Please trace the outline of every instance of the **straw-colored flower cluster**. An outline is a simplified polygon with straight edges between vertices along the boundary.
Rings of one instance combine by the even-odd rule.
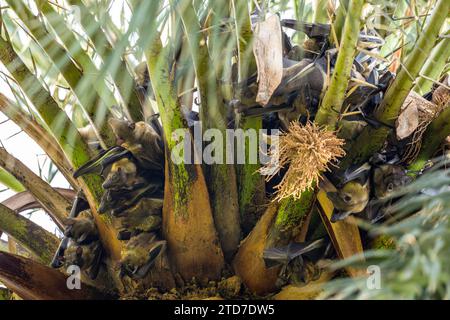
[[[298,200],[303,192],[314,187],[319,181],[323,172],[329,170],[329,164],[346,154],[342,147],[346,140],[337,138],[334,132],[329,131],[310,122],[303,126],[298,121],[292,122],[287,132],[280,135],[278,147],[271,148],[270,153],[272,161],[261,169],[260,172],[267,175],[267,180],[270,180],[282,167],[289,166],[288,170],[280,183],[276,187],[277,190],[275,200],[280,200],[284,198],[291,197]],[[274,171],[274,163],[278,164]]]

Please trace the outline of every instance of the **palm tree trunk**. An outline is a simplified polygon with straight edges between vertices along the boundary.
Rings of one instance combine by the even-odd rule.
[[[238,183],[239,206],[241,218],[244,222],[248,216],[256,215],[265,201],[265,185],[264,178],[260,175],[255,173],[260,168],[260,164],[250,164],[250,144],[248,140],[245,140],[245,163],[236,167]],[[246,0],[233,0],[231,3],[233,10],[235,20],[236,36],[238,56],[238,83],[244,81],[256,71],[256,62],[253,55],[253,37],[249,12],[248,3]],[[236,126],[245,131],[254,129],[257,133],[262,127],[262,121],[259,117],[251,118],[244,118],[236,117]],[[241,95],[238,91],[237,96]]]
[[[227,122],[226,115],[226,109],[223,102],[217,82],[217,77],[215,72],[215,68],[210,67],[214,64],[210,56],[206,44],[206,40],[201,36],[200,29],[200,25],[195,13],[194,9],[190,3],[183,7],[177,6],[177,11],[180,15],[190,49],[199,87],[201,102],[201,113],[202,127],[203,131],[210,129],[216,129],[221,133],[222,137],[226,137]],[[204,166],[213,212],[214,220],[221,244],[223,250],[226,258],[230,259],[237,249],[240,241],[240,225],[238,199],[235,170],[233,164],[217,163]],[[226,144],[222,142],[222,153],[225,157],[227,151]]]
[[[365,0],[350,0],[348,12],[345,21],[342,37],[340,43],[339,51],[332,78],[315,118],[315,122],[321,125],[326,125],[329,130],[334,130],[338,120],[339,112],[342,108],[346,93],[356,51],[357,44],[361,26],[361,18],[362,10]]]
[[[186,127],[176,96],[176,91],[171,80],[174,76],[168,71],[168,66],[172,64],[168,56],[168,47],[163,49],[160,39],[158,37],[147,51],[146,55],[151,81],[158,105],[164,130],[164,137],[166,148],[165,182],[163,216],[163,231],[168,244],[170,258],[175,268],[185,280],[189,280],[193,277],[202,280],[219,279],[223,266],[224,260],[215,229],[208,191],[201,166],[197,164],[187,164],[182,161],[178,164],[174,163],[171,157],[177,144],[172,135],[178,129],[184,129],[190,146],[192,146],[192,138]]]

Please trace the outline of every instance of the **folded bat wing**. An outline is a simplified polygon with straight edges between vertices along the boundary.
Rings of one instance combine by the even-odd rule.
[[[120,146],[115,146],[101,152],[95,157],[83,165],[74,172],[73,177],[77,178],[89,173],[93,173],[102,174],[105,168],[109,165],[123,158],[132,156],[131,152],[124,148]]]

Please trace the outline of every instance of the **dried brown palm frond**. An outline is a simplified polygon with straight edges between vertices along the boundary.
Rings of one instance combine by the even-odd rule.
[[[406,163],[412,163],[416,158],[420,151],[422,143],[422,137],[428,126],[446,107],[446,102],[448,105],[448,101],[445,101],[446,98],[443,89],[441,94],[437,94],[434,103],[426,100],[416,93],[412,91],[405,101],[402,108],[406,109],[412,107],[416,108],[417,112],[416,111],[417,124],[416,126],[412,125],[408,129],[411,133],[410,141],[406,146],[405,151],[402,157],[402,161]]]
[[[260,170],[260,173],[267,175],[267,180],[270,180],[282,167],[289,166],[288,170],[282,180],[276,187],[277,190],[275,200],[279,201],[284,198],[292,197],[298,200],[303,192],[314,187],[319,181],[323,172],[328,171],[330,163],[345,155],[343,148],[345,140],[337,138],[335,132],[329,131],[324,127],[319,126],[312,122],[308,122],[303,126],[297,121],[290,123],[288,131],[279,136],[279,145],[271,149],[270,154],[272,161]],[[278,164],[274,171],[274,163]]]

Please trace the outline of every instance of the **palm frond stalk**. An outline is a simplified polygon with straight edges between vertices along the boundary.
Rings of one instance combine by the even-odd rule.
[[[46,266],[28,259],[0,251],[0,281],[23,299],[34,300],[102,300],[115,298],[114,294],[104,293],[84,283],[80,286],[80,290],[70,290],[67,286],[67,280],[66,276],[59,272]]]
[[[30,191],[47,211],[57,225],[61,228],[63,227],[65,218],[67,217],[70,210],[71,203],[51,187],[48,183],[43,180],[17,159],[12,156],[4,149],[0,147],[0,167],[1,167],[9,172],[26,188]]]
[[[0,203],[0,226],[1,230],[15,239],[21,245],[28,250],[42,262],[49,265],[59,244],[58,238],[52,234],[36,224],[5,206]]]

